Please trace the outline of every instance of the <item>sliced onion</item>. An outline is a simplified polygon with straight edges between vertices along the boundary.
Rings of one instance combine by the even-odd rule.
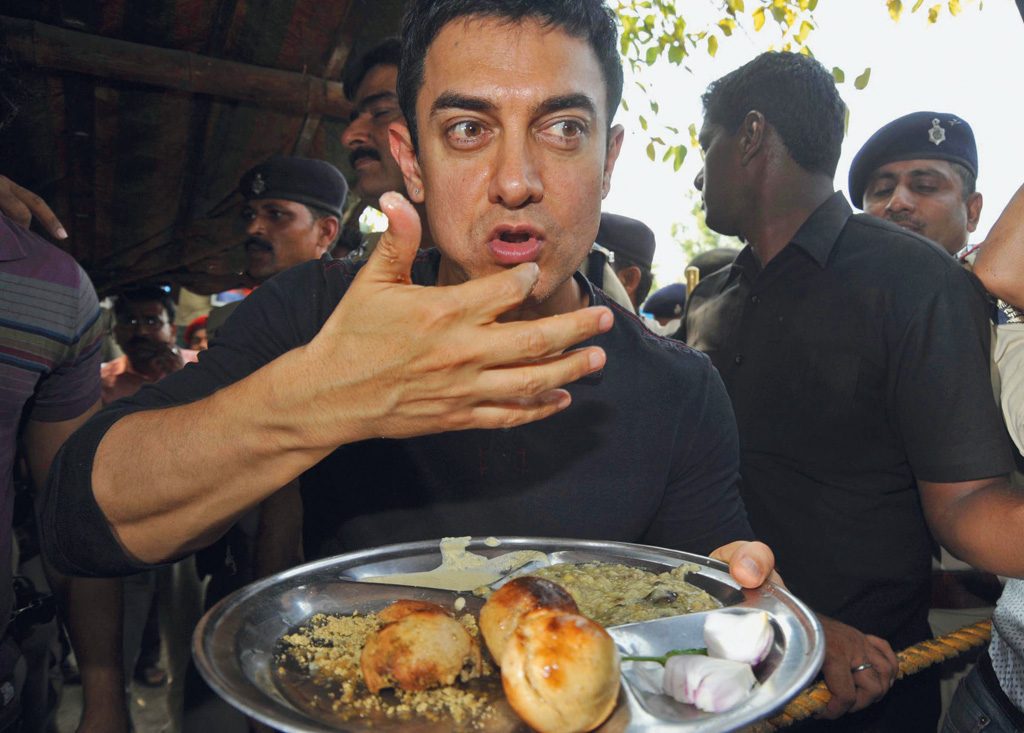
[[[664,691],[678,701],[694,705],[702,711],[716,713],[728,710],[746,699],[757,685],[751,666],[741,662],[694,655],[677,655],[669,658],[666,663],[663,684]]]
[[[727,612],[716,612],[708,615],[705,620],[703,633],[708,656],[740,662],[755,666],[765,659],[771,650],[774,639],[774,629],[766,612],[733,613]]]

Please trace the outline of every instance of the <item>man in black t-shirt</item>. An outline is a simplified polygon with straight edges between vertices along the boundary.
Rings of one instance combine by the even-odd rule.
[[[887,691],[896,672],[892,650],[927,638],[931,533],[953,553],[973,564],[1007,574],[1024,573],[1024,553],[1016,551],[1020,530],[1000,522],[1022,507],[1005,482],[1013,463],[988,379],[989,334],[985,298],[975,280],[933,243],[873,217],[855,214],[831,183],[840,153],[845,109],[830,74],[817,62],[798,54],[768,53],[713,83],[704,96],[705,120],[699,138],[706,157],[695,184],[702,192],[710,228],[748,241],[733,265],[701,282],[706,299],[697,318],[687,319],[687,342],[709,354],[727,385],[740,430],[742,491],[755,533],[774,547],[791,588],[824,617],[828,648],[823,674],[834,695],[829,716],[862,709]],[[901,683],[882,703],[838,721],[844,730],[934,730],[938,711],[937,685],[917,676]]]
[[[245,509],[340,448],[361,462],[340,461],[309,495],[306,519],[330,523],[306,543],[316,552],[447,534],[540,534],[628,539],[710,552],[719,544],[741,583],[759,585],[774,565],[770,551],[761,543],[730,543],[751,536],[736,484],[737,435],[724,390],[708,359],[680,344],[657,338],[574,274],[593,242],[624,131],[611,123],[622,85],[614,16],[600,0],[492,2],[484,15],[477,0],[438,5],[422,0],[411,5],[403,32],[403,61],[398,86],[406,124],[392,123],[390,143],[412,201],[423,204],[440,251],[415,256],[421,230],[413,206],[395,193],[380,198],[391,225],[365,265],[325,257],[274,277],[247,299],[199,363],[101,414],[64,447],[43,509],[44,541],[55,562],[75,572],[123,572],[168,559],[210,540]],[[177,451],[208,467],[202,476],[181,477],[171,467]],[[662,425],[663,441],[646,448],[639,423]],[[654,385],[642,409],[631,394],[648,376]],[[184,438],[166,447],[168,431]]]

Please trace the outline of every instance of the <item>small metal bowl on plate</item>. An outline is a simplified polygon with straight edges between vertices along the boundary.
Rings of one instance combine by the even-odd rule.
[[[204,616],[194,632],[193,651],[200,674],[221,697],[247,715],[287,733],[318,733],[324,731],[400,730],[421,733],[452,730],[452,723],[398,722],[389,727],[352,720],[343,723],[313,708],[298,705],[282,691],[275,673],[280,639],[319,614],[371,613],[400,598],[429,600],[450,605],[458,595],[466,599],[468,611],[478,610],[482,602],[467,593],[364,582],[363,578],[436,569],[441,560],[438,541],[422,541],[353,552],[300,566],[252,584],[223,599]],[[805,605],[782,588],[769,582],[757,590],[741,589],[721,562],[684,552],[627,543],[544,538],[502,537],[497,545],[483,538],[472,539],[468,551],[491,557],[519,549],[546,552],[551,564],[597,562],[631,565],[659,573],[687,562],[701,567],[686,578],[731,609],[767,611],[776,630],[774,649],[757,670],[760,686],[744,703],[724,713],[710,714],[672,700],[657,689],[658,675],[650,663],[623,662],[623,690],[617,710],[599,731],[733,731],[775,714],[815,677],[824,657],[824,636],[819,622]],[[623,654],[657,657],[674,648],[702,646],[702,612],[608,628]],[[506,722],[495,730],[529,730]]]

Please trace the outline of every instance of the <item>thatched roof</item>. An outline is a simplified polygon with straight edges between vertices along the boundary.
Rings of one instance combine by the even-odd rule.
[[[101,295],[127,283],[154,280],[179,283],[198,292],[215,292],[240,284],[242,254],[236,220],[240,198],[233,192],[243,171],[275,152],[328,159],[348,174],[346,153],[339,139],[349,110],[339,82],[346,64],[384,37],[397,33],[403,0],[8,0],[0,17],[0,41],[14,61],[14,72],[27,93],[17,117],[0,135],[3,157],[0,172],[43,196],[62,219],[71,237],[65,246],[85,266]]]

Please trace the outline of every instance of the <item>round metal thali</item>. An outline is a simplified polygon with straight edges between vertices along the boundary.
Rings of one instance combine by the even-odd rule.
[[[439,733],[455,728],[450,721],[439,723],[407,721],[384,724],[351,720],[343,723],[320,710],[296,703],[293,695],[285,694],[276,673],[279,640],[320,613],[343,615],[376,611],[398,598],[430,600],[450,607],[457,596],[466,600],[466,611],[477,611],[483,601],[468,593],[365,582],[364,578],[432,570],[441,563],[437,540],[394,545],[341,555],[291,569],[249,585],[219,602],[200,621],[193,638],[194,658],[203,677],[219,695],[245,714],[287,733],[394,730]],[[592,562],[621,563],[660,573],[687,562],[701,567],[686,578],[735,612],[767,611],[775,628],[776,642],[768,658],[755,670],[761,685],[743,704],[721,714],[704,713],[660,693],[660,668],[650,663],[622,663],[623,683],[617,710],[598,731],[733,731],[775,714],[815,677],[824,657],[824,637],[819,623],[807,607],[782,588],[769,582],[756,590],[739,588],[723,563],[685,552],[626,543],[542,538],[504,537],[472,539],[466,549],[475,554],[493,557],[519,549],[545,552],[551,564]],[[704,612],[608,628],[623,655],[659,656],[672,648],[701,647]],[[499,722],[485,730],[529,731],[507,711],[498,711]]]

